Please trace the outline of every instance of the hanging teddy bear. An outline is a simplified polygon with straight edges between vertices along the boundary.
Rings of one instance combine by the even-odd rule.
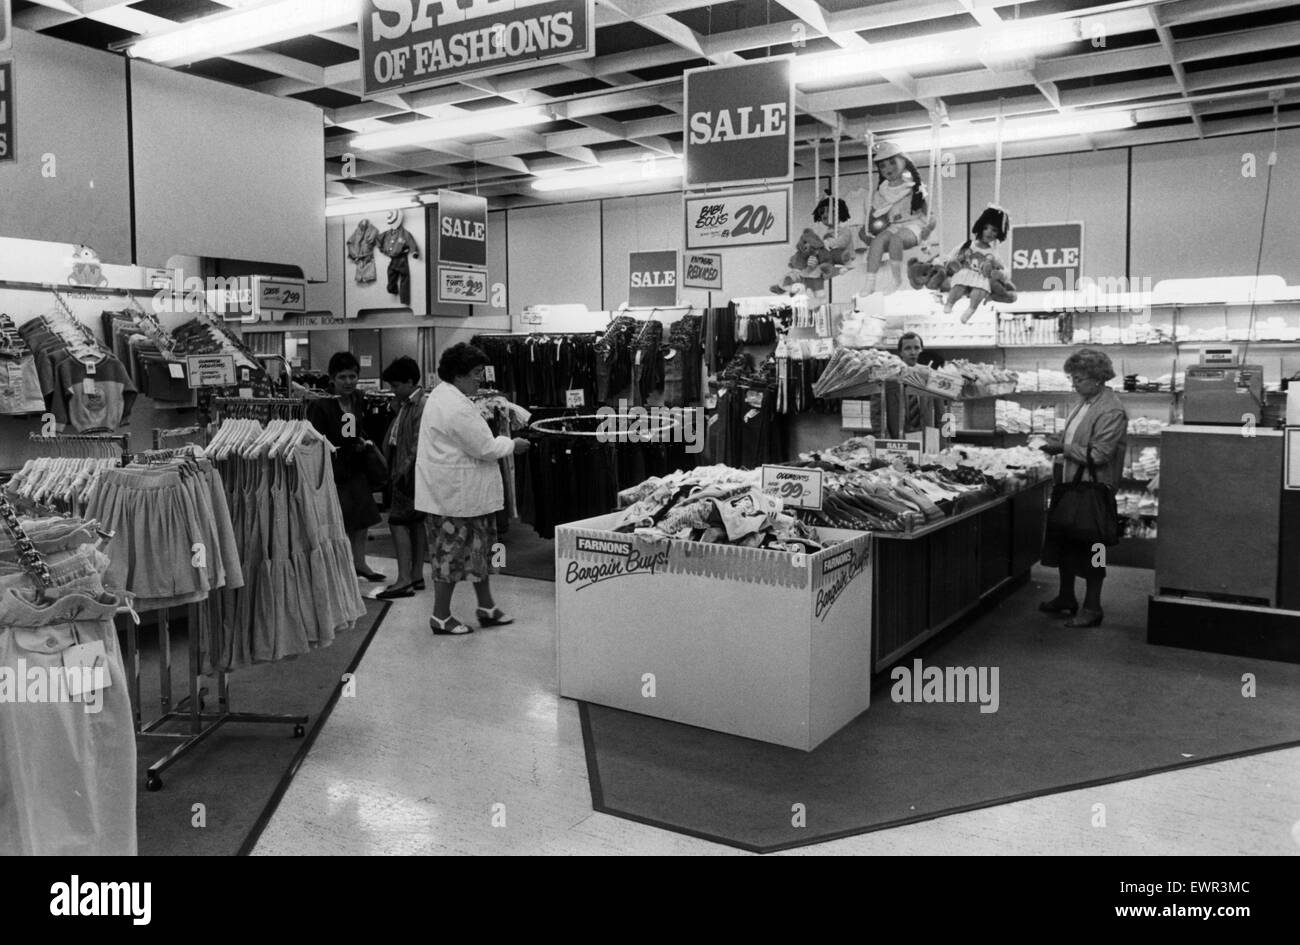
[[[788,270],[781,282],[770,287],[772,293],[796,295],[806,293],[819,298],[825,294],[827,280],[843,273],[852,255],[852,233],[846,229],[824,237],[811,228],[806,228],[802,233],[793,253],[787,262]]]
[[[83,244],[78,244],[74,247],[71,259],[73,267],[67,281],[70,285],[91,286],[98,287],[108,285],[108,280],[101,269],[101,261],[97,253],[90,246]]]

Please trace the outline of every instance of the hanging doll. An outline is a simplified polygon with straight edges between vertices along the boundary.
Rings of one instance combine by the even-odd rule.
[[[944,313],[951,313],[957,301],[965,295],[970,301],[960,319],[965,324],[989,296],[991,285],[990,278],[1000,266],[995,250],[1006,238],[1010,225],[1009,215],[997,205],[989,205],[979,216],[971,229],[972,239],[968,240],[954,253],[953,262],[959,267],[952,278],[950,291],[944,306]]]
[[[830,221],[830,207],[832,196],[832,189],[827,187],[824,191],[825,196],[817,205],[813,213],[813,221],[834,228],[840,223],[847,222],[851,216],[850,210],[846,201],[842,199],[838,200],[839,219],[838,223]]]
[[[929,219],[928,198],[918,170],[906,153],[893,143],[883,142],[877,151],[874,162],[881,179],[869,203],[868,224],[859,231],[863,240],[869,243],[866,266],[867,275],[865,294],[876,291],[877,274],[884,259],[888,254],[896,292],[907,284],[903,274],[903,256],[905,251],[916,246],[929,235],[934,224]]]

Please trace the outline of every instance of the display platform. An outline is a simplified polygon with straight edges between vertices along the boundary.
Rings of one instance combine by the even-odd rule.
[[[808,751],[816,747],[869,707],[872,664],[872,538],[861,532],[821,528],[820,533],[842,543],[812,555],[685,541],[654,542],[611,530],[614,514],[559,526],[555,540],[559,693],[567,697]]]

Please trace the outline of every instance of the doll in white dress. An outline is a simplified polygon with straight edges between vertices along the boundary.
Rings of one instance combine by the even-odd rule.
[[[1001,266],[997,256],[997,249],[1005,240],[1010,227],[1009,215],[1001,208],[990,204],[980,215],[971,230],[972,237],[953,254],[952,261],[958,267],[951,280],[951,287],[943,310],[950,314],[961,297],[968,297],[970,303],[960,318],[965,324],[990,294],[990,277],[995,269]]]
[[[895,292],[906,284],[903,274],[903,252],[916,246],[929,235],[932,224],[929,220],[928,198],[918,170],[905,152],[890,142],[883,142],[876,153],[875,162],[880,181],[868,204],[868,223],[860,232],[864,240],[868,242],[866,295],[876,291],[877,275],[884,259],[888,254]]]

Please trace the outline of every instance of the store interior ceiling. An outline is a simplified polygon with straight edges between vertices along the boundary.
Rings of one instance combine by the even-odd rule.
[[[532,189],[539,175],[612,163],[669,159],[682,153],[683,71],[783,55],[873,59],[887,67],[829,78],[814,67],[796,85],[796,176],[828,178],[838,137],[841,175],[867,171],[869,130],[878,139],[920,131],[928,143],[912,151],[924,165],[937,121],[939,148],[963,162],[993,158],[991,142],[953,148],[943,142],[967,122],[1011,122],[1093,112],[1132,114],[1132,127],[1003,143],[1004,157],[1057,154],[1255,132],[1300,125],[1300,5],[1288,0],[1132,0],[1104,3],[1081,0],[782,0],[596,0],[595,56],[362,100],[358,26],[348,25],[181,66],[189,72],[256,91],[310,102],[324,109],[327,194],[331,202],[455,189],[480,193],[496,208],[669,190],[661,179],[546,193]],[[248,4],[249,0],[13,0],[15,26],[103,50]],[[540,106],[552,120],[523,128],[385,149],[358,150],[352,138],[428,118],[448,120],[488,109]],[[979,41],[1018,21],[1054,43],[1009,49]],[[951,39],[946,34],[981,29],[960,53],[925,63],[912,53]]]

